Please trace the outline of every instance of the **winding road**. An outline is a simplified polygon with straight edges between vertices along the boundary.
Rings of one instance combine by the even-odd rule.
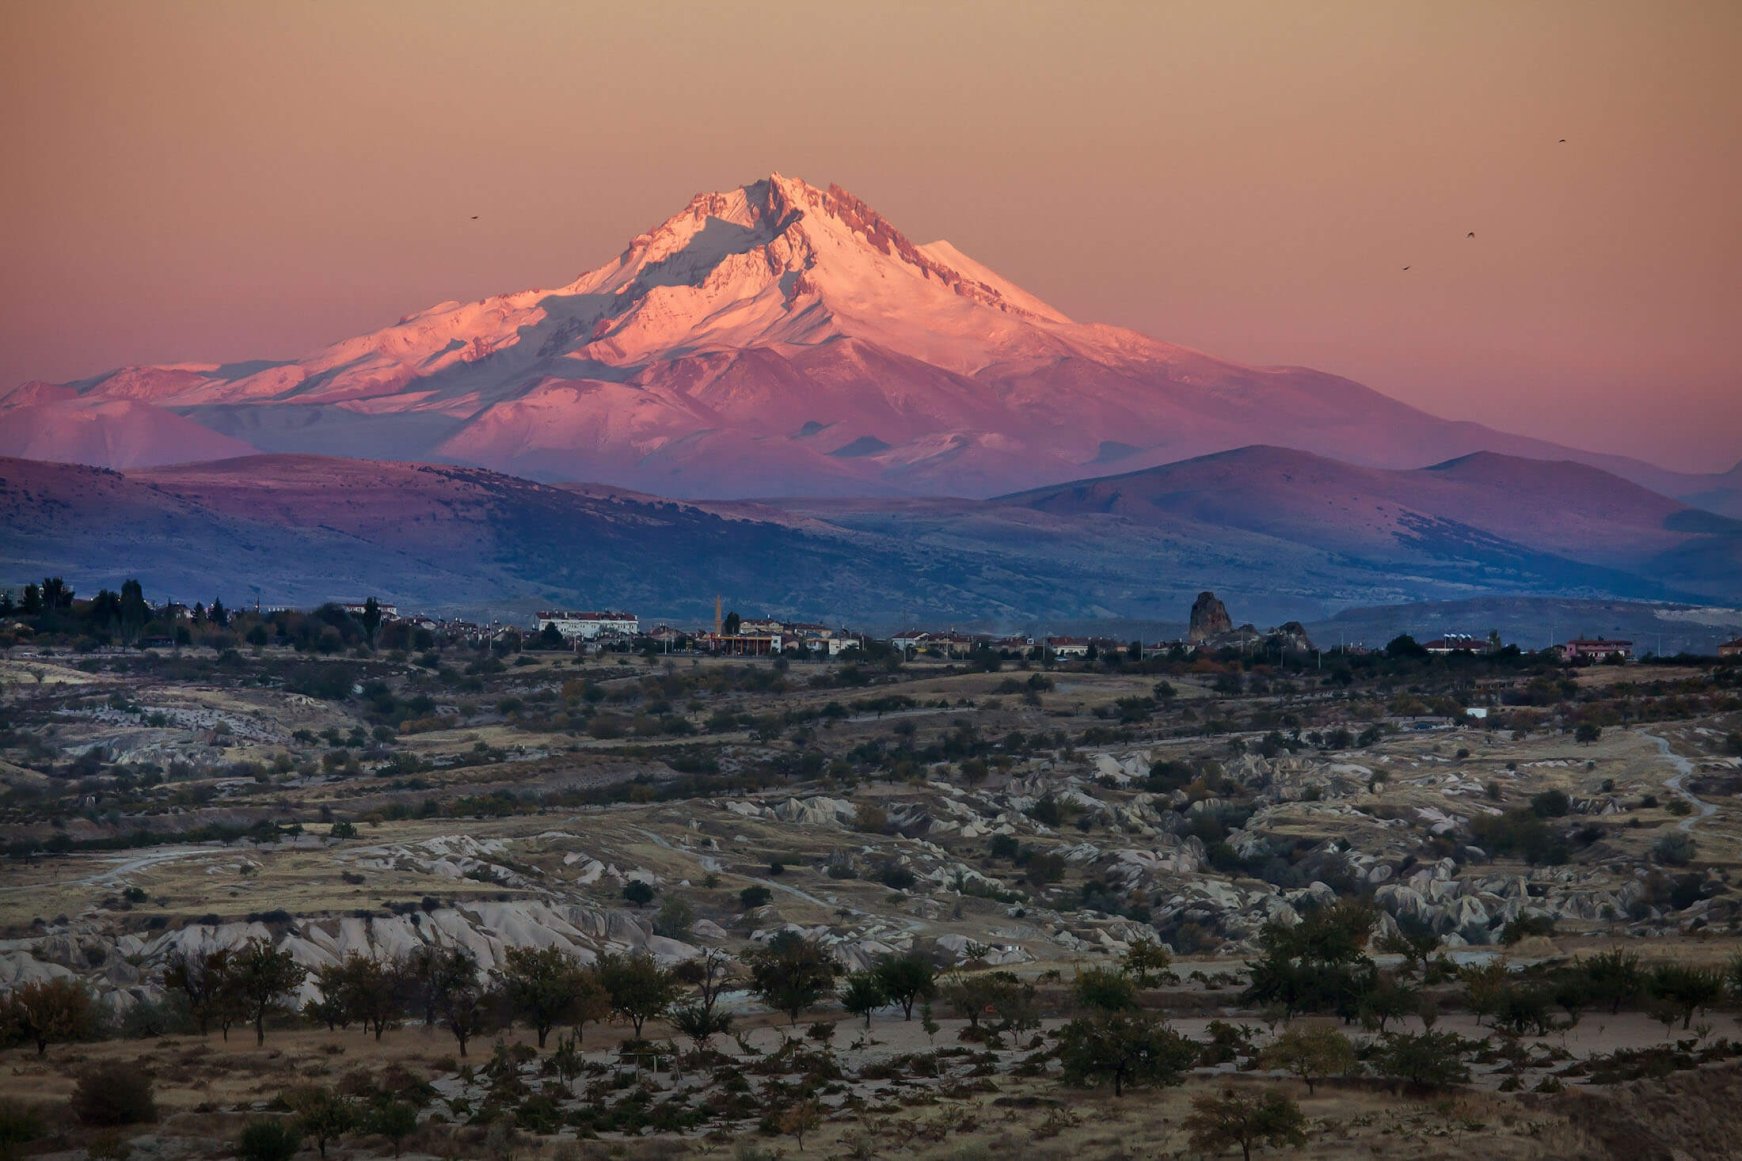
[[[1666,738],[1646,733],[1644,736],[1656,744],[1663,759],[1672,764],[1677,772],[1664,779],[1663,786],[1683,798],[1695,808],[1697,813],[1681,820],[1679,827],[1683,832],[1691,832],[1696,824],[1716,813],[1717,806],[1699,798],[1683,786],[1683,780],[1694,773],[1694,767],[1690,760],[1674,752]]]

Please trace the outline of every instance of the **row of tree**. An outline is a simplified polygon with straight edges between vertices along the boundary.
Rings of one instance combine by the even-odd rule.
[[[455,1038],[462,1057],[472,1037],[519,1021],[533,1032],[541,1049],[552,1031],[567,1026],[579,1034],[587,1023],[614,1018],[627,1022],[639,1040],[648,1021],[667,1019],[675,1030],[700,1044],[730,1030],[730,1017],[718,1004],[727,987],[743,987],[796,1025],[799,1016],[837,993],[849,1011],[866,1019],[883,1007],[899,1007],[906,1018],[940,991],[935,965],[918,954],[892,955],[863,971],[847,973],[820,941],[785,931],[737,960],[716,949],[668,968],[644,954],[601,954],[590,965],[563,948],[508,948],[501,966],[486,972],[466,947],[423,945],[393,959],[353,954],[310,972],[264,937],[236,947],[178,951],[168,959],[161,977],[164,990],[200,1034],[249,1024],[263,1045],[269,1020],[292,1009],[294,996],[311,980],[317,994],[300,1008],[305,1018],[335,1030],[356,1025],[377,1038],[408,1019],[447,1029]],[[0,1013],[8,1042],[31,1042],[44,1053],[50,1043],[86,1039],[97,1029],[97,1008],[83,984],[69,977],[23,984],[6,995]],[[976,1021],[997,1001],[982,978],[953,985],[960,993],[952,1002]]]

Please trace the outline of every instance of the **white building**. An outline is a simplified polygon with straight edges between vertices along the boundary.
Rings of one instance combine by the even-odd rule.
[[[634,614],[620,612],[575,612],[554,610],[536,613],[534,631],[542,631],[546,624],[554,624],[558,632],[568,639],[594,640],[603,637],[634,636],[639,633],[639,620]]]

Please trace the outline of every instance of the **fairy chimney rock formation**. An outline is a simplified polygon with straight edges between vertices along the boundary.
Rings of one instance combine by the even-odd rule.
[[[1213,592],[1207,591],[1200,593],[1193,605],[1190,616],[1188,643],[1200,644],[1207,640],[1232,630],[1233,626],[1226,608]]]

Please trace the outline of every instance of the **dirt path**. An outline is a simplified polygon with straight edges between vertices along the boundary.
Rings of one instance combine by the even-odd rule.
[[[58,885],[76,884],[106,886],[121,878],[161,863],[177,861],[188,857],[211,856],[224,853],[216,848],[187,846],[158,848],[147,853],[127,858],[105,869],[83,877],[63,880]],[[0,891],[40,890],[39,884],[0,885]],[[112,859],[113,854],[74,855],[69,858]]]
[[[1646,733],[1645,736],[1657,745],[1663,758],[1675,767],[1676,772],[1664,780],[1663,786],[1691,804],[1698,812],[1680,821],[1679,828],[1685,832],[1691,832],[1696,824],[1716,813],[1718,807],[1699,798],[1683,786],[1683,780],[1694,773],[1694,767],[1690,760],[1674,752],[1667,738]]]

